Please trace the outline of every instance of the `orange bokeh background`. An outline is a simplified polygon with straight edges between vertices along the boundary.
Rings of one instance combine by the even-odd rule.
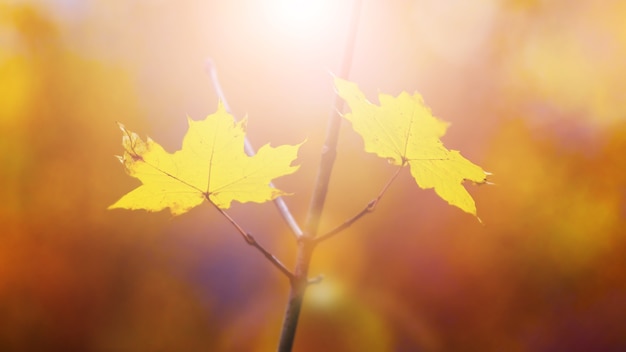
[[[216,65],[227,99],[237,117],[249,116],[248,136],[254,146],[305,143],[300,151],[298,173],[275,181],[278,187],[294,194],[285,199],[299,222],[305,218],[333,97],[332,75],[338,71],[346,40],[352,1],[331,1],[307,32],[292,31],[270,14],[273,1],[0,1],[0,200],[0,351],[271,351],[276,346],[289,284],[264,258],[244,243],[234,229],[208,205],[174,219],[168,212],[109,211],[105,208],[137,185],[113,156],[122,152],[116,120],[143,136],[148,135],[172,151],[179,148],[189,116],[197,120],[216,110],[218,99],[204,68],[209,57]],[[492,173],[490,186],[467,186],[475,198],[482,223],[416,186],[407,171],[397,179],[374,212],[318,249],[311,275],[324,274],[325,279],[308,293],[296,340],[295,351],[616,351],[626,349],[626,157],[626,34],[624,1],[477,0],[473,1],[365,1],[350,76],[374,102],[378,92],[420,91],[436,116],[453,123],[443,141]],[[362,141],[345,122],[321,228],[330,229],[362,209],[393,173],[393,167],[362,150]],[[229,213],[291,268],[296,246],[272,204],[236,204]]]

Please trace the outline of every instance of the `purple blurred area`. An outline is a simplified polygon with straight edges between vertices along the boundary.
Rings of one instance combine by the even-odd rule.
[[[0,2],[0,268],[0,351],[270,351],[276,348],[289,283],[212,208],[204,205],[184,215],[105,209],[137,184],[113,156],[122,152],[117,121],[173,151],[180,147],[189,117],[197,120],[215,111],[219,100],[204,67],[207,59],[214,61],[226,96],[236,118],[248,117],[248,137],[254,146],[305,143],[299,151],[299,172],[275,181],[278,187],[294,194],[285,199],[299,222],[305,219],[334,92],[331,72],[337,75],[346,40],[352,1],[326,1],[309,26],[282,17],[280,0],[191,1],[32,0]],[[466,185],[476,201],[481,222],[416,186],[408,171],[400,175],[373,212],[319,248],[310,271],[326,278],[310,289],[301,318],[294,351],[626,351],[626,104],[626,4],[622,1],[483,0],[479,1],[392,0],[364,2],[350,77],[374,103],[378,93],[420,92],[436,116],[452,123],[443,142],[492,173],[492,185]],[[322,224],[323,232],[350,218],[376,196],[395,169],[364,150],[361,138],[345,122]],[[272,204],[235,204],[228,212],[289,267],[294,266],[295,242]]]

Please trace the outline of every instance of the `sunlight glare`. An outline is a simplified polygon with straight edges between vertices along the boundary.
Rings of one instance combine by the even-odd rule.
[[[329,10],[329,2],[322,0],[316,1],[294,0],[275,0],[268,4],[266,8],[266,16],[268,21],[277,29],[287,34],[298,37],[309,37],[313,36],[320,31],[325,24]]]

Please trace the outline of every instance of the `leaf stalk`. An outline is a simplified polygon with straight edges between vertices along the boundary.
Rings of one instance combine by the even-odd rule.
[[[404,165],[398,167],[396,171],[393,175],[387,182],[379,193],[376,198],[372,199],[363,209],[351,218],[347,220],[343,223],[330,231],[314,239],[314,243],[318,244],[334,236],[349,227],[355,222],[365,215],[370,213],[374,211],[378,203],[387,190],[391,184],[397,177],[404,166]]]
[[[261,245],[250,233],[246,231],[226,212],[211,201],[210,201],[208,197],[204,197],[233,225],[242,236],[245,242],[258,250],[278,269],[288,278],[290,282],[294,282],[295,278],[294,274],[278,259]]]

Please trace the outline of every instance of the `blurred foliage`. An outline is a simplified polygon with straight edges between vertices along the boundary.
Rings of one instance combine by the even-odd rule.
[[[122,152],[115,120],[164,142],[169,151],[179,148],[188,115],[199,120],[218,105],[202,62],[209,56],[215,60],[229,101],[238,116],[249,115],[248,132],[253,144],[295,144],[304,139],[299,172],[276,183],[294,196],[287,199],[298,219],[304,219],[333,92],[330,74],[339,63],[350,4],[341,1],[320,24],[325,28],[315,40],[282,34],[260,14],[258,1],[215,2],[36,1],[0,2],[0,224],[0,351],[140,351],[273,350],[278,337],[288,284],[259,254],[246,246],[232,227],[206,206],[173,220],[168,214],[104,210],[137,182],[127,177],[113,156]],[[482,351],[625,350],[624,317],[626,313],[626,109],[626,34],[624,1],[475,0],[466,3],[419,0],[365,3],[351,78],[367,94],[420,90],[436,116],[453,123],[444,142],[493,173],[494,186],[469,186],[484,224],[437,199],[434,193],[417,189],[407,172],[400,176],[372,214],[318,249],[311,275],[323,273],[327,278],[309,292],[296,342],[296,351]],[[363,152],[360,138],[345,127],[322,226],[330,229],[363,208],[393,172],[393,167]],[[291,267],[295,246],[271,204],[234,205],[231,214]]]

